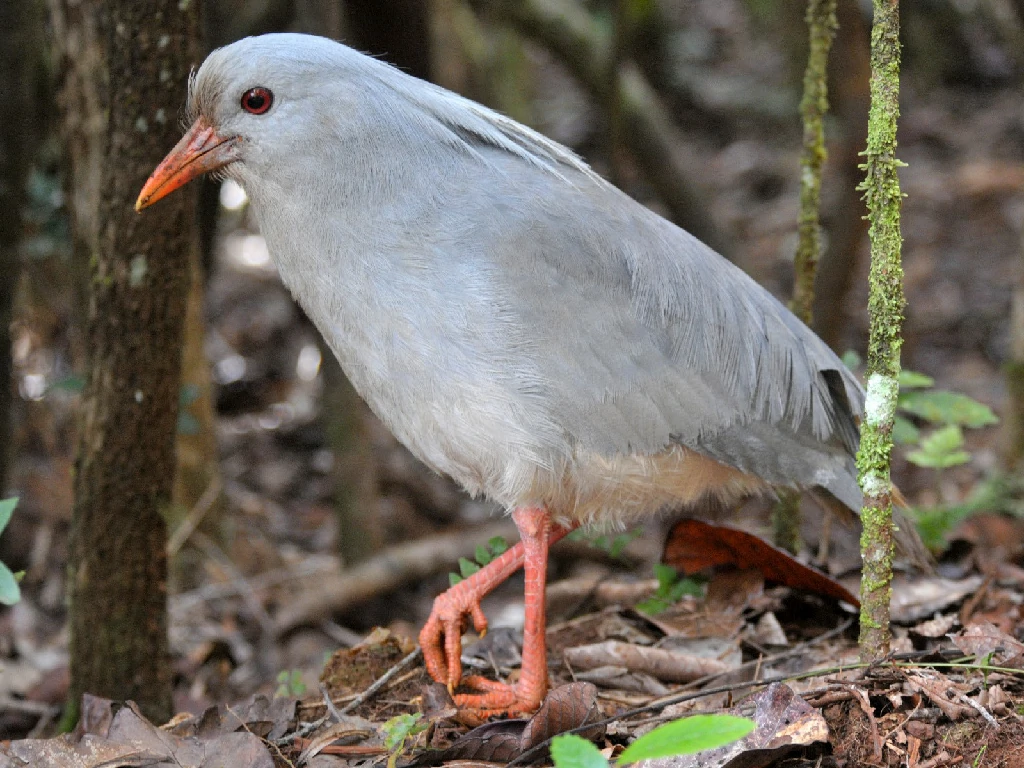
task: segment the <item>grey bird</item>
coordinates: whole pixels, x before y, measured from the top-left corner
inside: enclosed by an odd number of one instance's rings
[[[245,39],[211,53],[190,82],[188,108],[193,126],[148,180],[136,204],[139,211],[203,172],[216,171],[244,187],[282,279],[330,345],[355,388],[387,426],[424,464],[512,510],[523,541],[485,569],[440,596],[420,637],[430,675],[453,688],[461,682],[460,637],[468,620],[485,630],[479,599],[521,565],[527,576],[523,669],[515,686],[474,677],[463,681],[477,693],[458,695],[458,704],[481,711],[529,712],[546,693],[543,595],[548,545],[579,524],[621,525],[712,496],[728,501],[776,487],[819,490],[854,512],[863,505],[854,460],[865,396],[857,380],[830,349],[768,292],[700,241],[617,190],[565,147],[489,109],[325,38],[278,34]],[[900,536],[904,549],[918,560],[925,557],[912,526],[903,524]]]

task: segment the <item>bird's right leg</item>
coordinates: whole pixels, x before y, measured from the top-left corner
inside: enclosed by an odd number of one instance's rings
[[[461,655],[461,634],[465,630],[467,617],[471,620],[474,628],[481,636],[487,632],[487,620],[480,606],[482,599],[523,566],[525,554],[524,545],[521,541],[474,573],[435,598],[432,611],[419,636],[427,671],[433,679],[446,685],[452,692],[462,678]],[[548,535],[548,544],[554,543],[575,529],[553,526]]]

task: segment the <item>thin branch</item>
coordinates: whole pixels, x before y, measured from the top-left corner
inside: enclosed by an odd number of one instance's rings
[[[870,219],[871,261],[869,280],[869,345],[867,357],[867,391],[860,447],[857,458],[860,484],[866,500],[863,511],[860,649],[862,660],[878,659],[888,654],[890,639],[889,627],[894,533],[892,518],[893,488],[890,476],[893,425],[899,388],[900,356],[905,302],[902,283],[900,214],[902,199],[897,170],[902,165],[895,157],[899,88],[900,57],[898,0],[874,0],[874,19],[871,38],[871,95],[863,191]]]

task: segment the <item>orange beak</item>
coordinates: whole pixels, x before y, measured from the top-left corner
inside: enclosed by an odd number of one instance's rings
[[[153,172],[142,189],[135,205],[136,211],[141,211],[198,176],[220,168],[238,159],[238,137],[225,138],[219,135],[204,117],[199,117],[187,132]]]

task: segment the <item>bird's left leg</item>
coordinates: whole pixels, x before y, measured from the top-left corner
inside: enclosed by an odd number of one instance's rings
[[[470,617],[478,631],[486,628],[486,621],[479,606],[480,599],[520,567],[524,567],[526,580],[524,639],[520,680],[512,686],[475,676],[465,679],[465,684],[481,693],[455,695],[455,701],[460,707],[475,710],[483,716],[495,712],[526,713],[537,709],[547,691],[544,596],[549,545],[567,535],[571,529],[553,525],[547,509],[523,506],[512,513],[521,537],[519,543],[474,574],[437,598],[431,615],[420,634],[427,670],[434,679],[447,684],[451,690],[459,683],[461,675],[461,635],[466,617]]]

